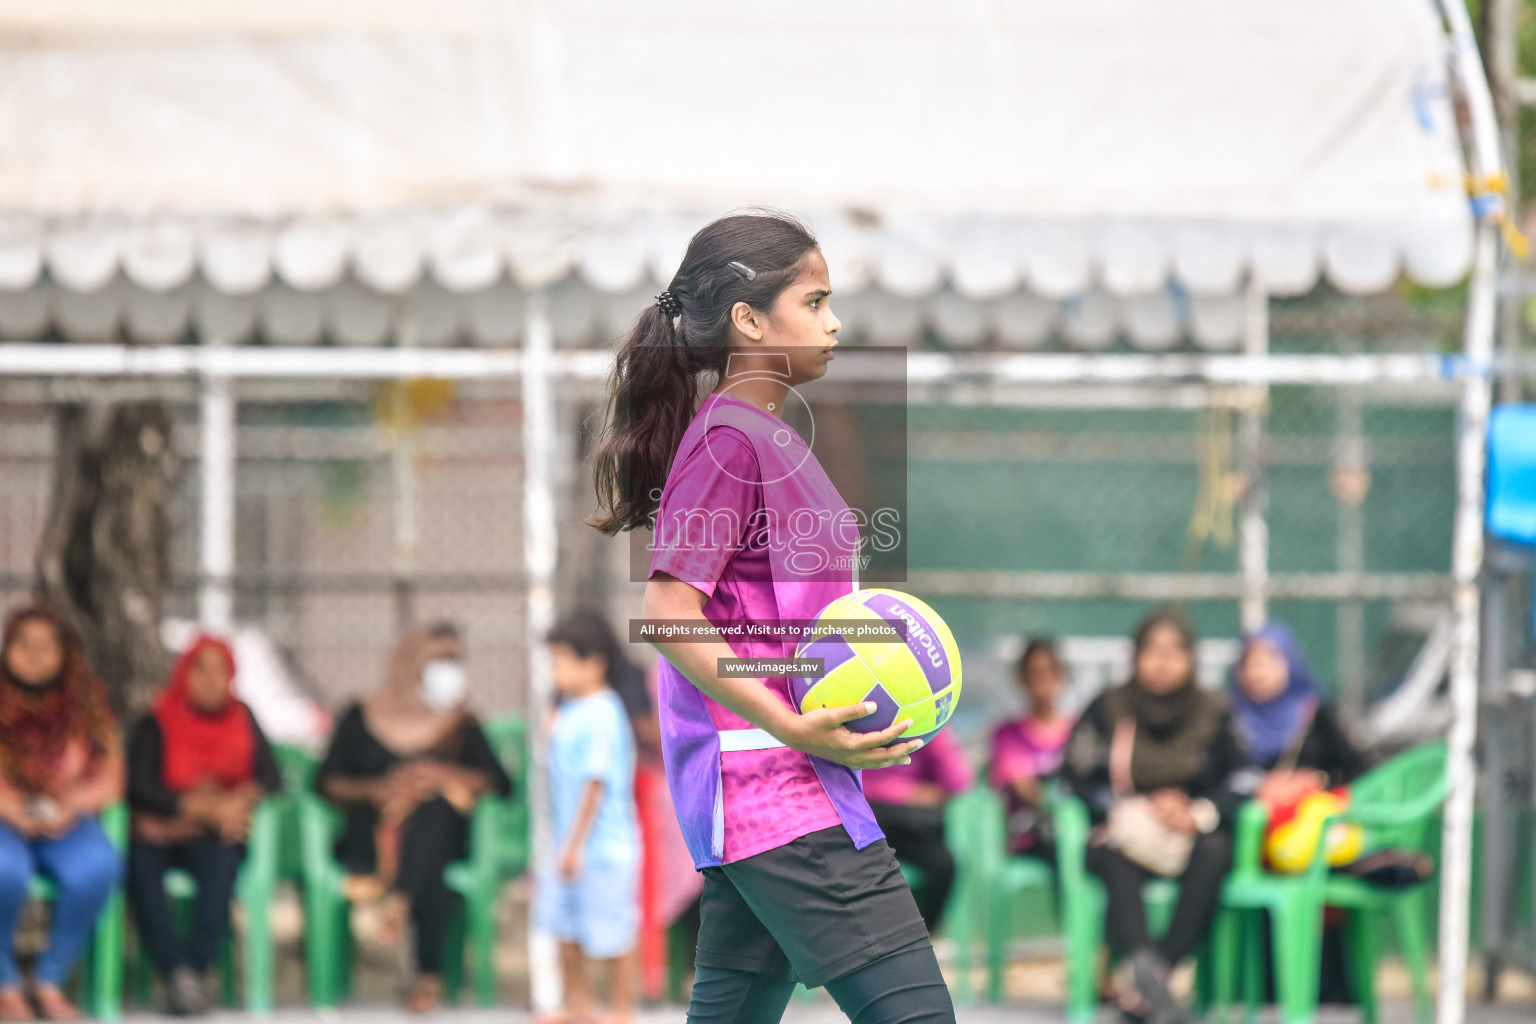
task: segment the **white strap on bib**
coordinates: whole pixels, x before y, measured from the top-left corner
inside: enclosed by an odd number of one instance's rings
[[[764,729],[753,728],[736,730],[721,730],[719,734],[722,752],[754,751],[786,747],[784,743],[776,739]]]

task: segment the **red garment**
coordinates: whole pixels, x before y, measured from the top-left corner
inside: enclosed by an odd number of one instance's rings
[[[250,715],[245,705],[233,697],[234,657],[228,644],[216,637],[201,633],[177,659],[169,682],[156,698],[152,711],[162,730],[162,775],[167,788],[181,793],[203,782],[213,782],[223,788],[232,788],[254,779],[256,744]],[[199,655],[210,648],[220,651],[229,667],[229,687],[220,710],[210,713],[194,706],[188,692],[188,678]]]
[[[47,605],[36,603],[17,608],[7,618],[0,647],[0,754],[0,778],[27,794],[55,794],[83,779],[110,746],[114,725],[107,695],[101,684],[89,674],[76,637],[60,615]],[[11,678],[5,657],[23,623],[38,620],[51,625],[64,653],[59,674],[53,681],[35,687]]]

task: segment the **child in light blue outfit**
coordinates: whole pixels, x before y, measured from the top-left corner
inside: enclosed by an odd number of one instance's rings
[[[638,891],[640,846],[634,795],[635,748],[632,730],[623,703],[605,681],[613,637],[606,623],[587,612],[561,621],[549,635],[555,684],[561,699],[550,733],[547,755],[554,840],[543,861],[537,901],[538,926],[559,940],[565,993],[559,1020],[592,1019],[594,1008],[586,961],[608,960],[613,1021],[634,1019],[637,965],[634,954],[640,916]]]

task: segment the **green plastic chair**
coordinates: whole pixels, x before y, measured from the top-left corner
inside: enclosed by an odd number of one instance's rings
[[[315,754],[302,748],[283,744],[273,744],[273,750],[282,779],[282,791],[271,798],[278,806],[278,833],[276,875],[277,880],[302,884],[303,874],[302,844],[300,837],[297,794],[309,791],[319,761]]]
[[[470,857],[448,867],[445,878],[449,887],[464,898],[451,917],[449,927],[450,954],[445,965],[444,987],[449,999],[457,999],[462,983],[463,947],[467,936],[472,951],[474,984],[478,1006],[491,1006],[494,1002],[495,900],[503,883],[526,874],[531,860],[531,823],[526,781],[530,777],[525,723],[521,716],[507,715],[481,722],[482,731],[514,783],[511,797],[506,800],[480,801],[471,833]]]
[[[116,886],[99,916],[91,941],[81,962],[79,976],[85,1009],[91,1015],[103,1021],[118,1021],[121,1017],[122,1007],[125,910],[122,886]],[[114,802],[103,809],[100,818],[102,828],[121,856],[126,854],[128,810],[122,802]],[[56,896],[56,887],[51,879],[41,874],[32,876],[28,892],[29,898],[51,902]]]
[[[1427,984],[1428,884],[1401,890],[1381,890],[1351,877],[1329,874],[1326,858],[1315,852],[1310,867],[1301,875],[1269,875],[1262,868],[1262,833],[1269,812],[1258,803],[1245,808],[1232,873],[1223,891],[1223,906],[1216,925],[1213,1005],[1224,1012],[1231,1002],[1242,946],[1241,969],[1249,1018],[1255,1017],[1263,984],[1260,909],[1270,911],[1274,936],[1272,947],[1283,1024],[1308,1024],[1315,1019],[1323,906],[1337,906],[1349,911],[1345,937],[1355,989],[1367,1024],[1378,1020],[1374,981],[1378,957],[1377,926],[1382,917],[1393,920],[1412,979],[1418,1015],[1426,1024],[1434,1017]],[[1416,747],[1384,763],[1352,784],[1350,808],[1326,820],[1319,838],[1338,822],[1365,826],[1367,850],[1390,849],[1429,851],[1434,817],[1447,793],[1445,742],[1438,741]]]
[[[450,1002],[458,999],[463,980],[464,946],[467,938],[473,949],[473,984],[477,1004],[487,1008],[495,1002],[494,947],[496,902],[502,883],[527,869],[526,749],[520,722],[507,718],[482,727],[514,780],[514,797],[508,801],[486,796],[477,803],[472,819],[468,857],[447,866],[444,883],[462,899],[451,912],[445,941],[444,992]],[[325,800],[308,789],[297,796],[303,863],[306,945],[311,1003],[316,1008],[330,1008],[351,997],[352,944],[343,872],[332,854],[342,816]]]
[[[526,782],[530,777],[529,756],[525,722],[521,716],[506,715],[482,721],[482,730],[502,764],[514,781],[513,797],[503,803],[501,826],[502,841],[498,848],[503,876],[507,878],[520,877],[528,871],[531,860],[531,839],[530,812]]]
[[[940,927],[940,932],[954,944],[957,1000],[963,1004],[971,1002],[971,968],[977,942],[981,939],[987,917],[986,904],[991,865],[987,858],[983,837],[987,824],[989,793],[984,786],[975,786],[949,800],[945,806],[945,842],[956,863],[955,879]],[[914,870],[908,875],[909,885],[921,884],[921,873]]]
[[[311,1003],[317,1009],[333,1007],[351,997],[352,939],[349,926],[349,907],[344,892],[344,873],[332,853],[342,816],[327,802],[314,793],[299,795],[305,864],[306,953]],[[503,826],[504,801],[484,797],[478,804],[472,819],[469,858],[449,865],[444,878],[450,889],[465,898],[452,912],[445,941],[444,991],[450,1001],[457,999],[462,980],[464,944],[467,934],[475,945],[474,981],[477,1003],[486,1007],[494,1004],[494,909],[502,875],[501,830]]]
[[[1013,932],[1013,913],[1017,895],[1027,891],[1047,891],[1055,897],[1057,890],[1056,870],[1050,863],[1035,857],[1009,855],[1007,851],[1006,816],[1002,798],[989,787],[978,785],[968,798],[973,802],[967,812],[973,818],[968,835],[972,845],[977,892],[974,898],[976,920],[985,924],[987,948],[988,984],[988,1002],[1002,1002],[1004,973],[1008,948]],[[968,970],[961,974],[963,988],[969,989]],[[968,966],[969,957],[962,962]]]
[[[274,943],[271,930],[270,911],[276,885],[280,835],[285,797],[275,796],[261,802],[254,810],[246,856],[236,882],[235,897],[244,910],[245,924],[242,944],[245,1006],[250,1014],[269,1015],[273,1008]],[[179,868],[166,872],[165,887],[183,926],[189,916],[197,888],[192,876]],[[226,1007],[238,1004],[233,936],[227,933],[220,951],[222,996]],[[148,958],[140,953],[131,967],[139,1002],[149,1003],[153,972]]]
[[[1273,932],[1276,990],[1283,1024],[1300,1024],[1312,1020],[1317,1002],[1318,962],[1322,925],[1321,898],[1327,870],[1326,859],[1317,857],[1303,874],[1283,876],[1268,873],[1262,867],[1262,842],[1269,815],[1268,806],[1253,800],[1242,808],[1232,871],[1223,887],[1221,906],[1213,928],[1213,1006],[1224,1016],[1232,1001],[1240,949],[1247,951],[1242,963],[1250,1015],[1255,1012],[1264,975],[1262,956],[1263,911],[1267,911]]]
[[[1070,1024],[1087,1024],[1096,1018],[1098,1006],[1096,964],[1098,951],[1103,944],[1107,896],[1100,880],[1085,868],[1090,819],[1085,805],[1074,797],[1059,795],[1051,802],[1056,831],[1060,906],[1066,951],[1067,981],[1067,1016]],[[1179,892],[1176,880],[1152,879],[1142,888],[1149,928],[1154,933],[1166,931]],[[1211,1003],[1213,983],[1209,935],[1196,954],[1195,1005],[1197,1012]]]
[[[689,970],[690,949],[685,939],[684,929],[680,922],[674,921],[667,929],[667,1001],[673,1005],[680,1005],[683,1001],[683,993],[684,981]]]
[[[1435,1017],[1427,981],[1429,910],[1426,900],[1431,886],[1424,884],[1401,890],[1381,889],[1349,876],[1328,875],[1322,902],[1349,911],[1345,945],[1351,952],[1352,981],[1367,1024],[1375,1024],[1380,1010],[1375,994],[1375,974],[1379,955],[1376,924],[1384,918],[1392,921],[1411,976],[1419,1020],[1427,1024]],[[1368,849],[1400,849],[1428,853],[1433,847],[1433,824],[1449,790],[1446,742],[1436,741],[1408,750],[1372,770],[1351,786],[1351,806],[1334,820],[1362,824],[1367,830]]]

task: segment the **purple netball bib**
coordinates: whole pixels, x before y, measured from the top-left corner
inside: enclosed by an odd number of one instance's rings
[[[682,438],[657,513],[651,566],[692,584],[709,596],[704,614],[718,624],[763,620],[812,620],[825,605],[857,588],[858,524],[806,443],[789,425],[733,395],[709,395]],[[662,658],[660,665],[660,720],[668,780],[685,839],[697,868],[740,858],[725,853],[724,818],[720,730],[736,719]],[[752,825],[777,845],[830,823],[824,811],[827,801],[859,849],[882,837],[862,793],[858,771],[781,749],[730,753],[732,770],[771,774],[784,764],[783,797],[754,807]],[[743,657],[792,657],[795,643],[776,640],[728,640]],[[808,760],[823,793],[805,793],[804,777],[790,768]],[[784,680],[768,680],[764,683],[788,705],[793,706]],[[747,852],[768,849],[760,838]]]

